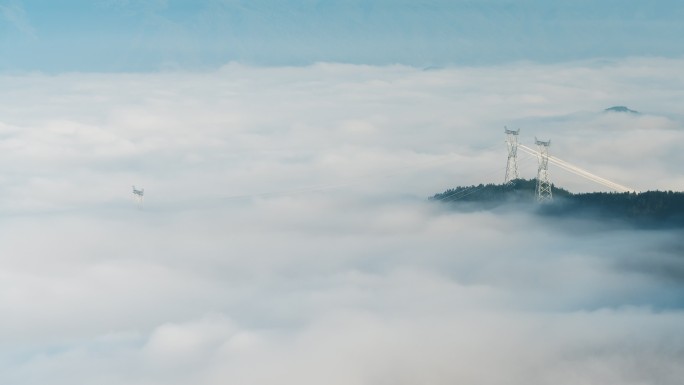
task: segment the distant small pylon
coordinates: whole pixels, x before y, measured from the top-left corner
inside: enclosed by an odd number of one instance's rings
[[[511,130],[504,126],[507,137],[506,141],[508,152],[508,157],[504,183],[507,184],[514,180],[519,178],[517,163],[518,136],[520,130]]]
[[[548,169],[548,149],[552,141],[541,141],[535,138],[535,142],[538,147],[538,168],[536,192],[536,200],[540,203],[552,201],[552,191],[551,184],[549,180]]]
[[[133,184],[132,188],[133,194],[133,198],[135,203],[138,208],[142,208],[142,206],[144,198],[144,189],[137,189]]]

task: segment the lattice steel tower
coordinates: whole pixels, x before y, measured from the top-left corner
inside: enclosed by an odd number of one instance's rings
[[[548,174],[548,149],[552,141],[540,141],[535,136],[535,142],[538,147],[538,169],[536,191],[536,200],[540,203],[547,202],[552,200],[552,192],[551,185]]]
[[[135,186],[132,186],[133,198],[133,199],[135,203],[138,208],[142,208],[142,206],[144,198],[144,189],[138,189],[137,190]]]
[[[504,126],[507,137],[506,141],[508,152],[508,157],[504,183],[509,183],[513,180],[519,178],[517,163],[518,135],[520,130],[511,130]]]

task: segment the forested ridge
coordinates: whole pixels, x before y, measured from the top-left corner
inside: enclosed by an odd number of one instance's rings
[[[684,192],[666,191],[649,191],[637,193],[631,192],[622,193],[604,192],[580,193],[575,194],[556,186],[552,186],[553,202],[533,206],[536,213],[549,216],[592,216],[596,217],[620,219],[646,226],[667,226],[684,227]],[[536,180],[517,179],[507,184],[492,184],[469,186],[460,186],[435,195],[430,200],[471,207],[486,209],[508,204],[521,204],[534,202],[535,198]]]

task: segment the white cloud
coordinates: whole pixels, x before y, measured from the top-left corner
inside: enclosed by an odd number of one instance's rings
[[[552,154],[614,180],[642,188],[682,189],[682,119],[677,113],[681,100],[681,60],[633,59],[616,62],[419,70],[403,66],[379,67],[321,64],[303,68],[257,68],[234,64],[209,73],[10,75],[0,77],[0,103],[0,193],[0,313],[0,382],[16,384],[61,383],[136,384],[409,384],[677,383],[682,376],[682,244],[679,232],[605,228],[602,224],[579,220],[544,221],[522,212],[452,212],[423,199],[454,185],[501,181],[505,157],[502,125],[520,127],[525,144],[535,136],[553,139]],[[553,181],[577,191],[595,189],[589,183],[552,170]],[[620,103],[645,113],[639,116],[604,114],[600,110]],[[145,209],[133,208],[130,185],[145,187]],[[534,177],[534,159],[523,162],[524,177]]]

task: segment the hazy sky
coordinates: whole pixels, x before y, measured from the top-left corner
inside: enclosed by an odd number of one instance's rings
[[[506,159],[503,126],[521,128],[520,142],[530,145],[535,137],[552,140],[551,154],[634,189],[684,190],[684,60],[680,45],[682,7],[678,2],[570,1],[565,2],[443,1],[300,1],[114,1],[0,1],[0,384],[197,385],[249,384],[346,385],[459,384],[510,385],[641,384],[679,385],[684,375],[684,235],[681,229],[647,230],[587,219],[543,219],[523,210],[458,212],[425,199],[453,186],[503,181]],[[602,187],[550,166],[551,181],[572,191],[603,191]],[[536,159],[520,155],[521,176],[535,177]],[[131,184],[146,189],[142,210],[132,201]],[[603,109],[624,104],[641,114],[605,113]]]
[[[230,61],[261,65],[303,65],[321,61],[382,65],[398,63],[421,67],[457,65],[497,64],[523,60],[554,62],[600,57],[651,56],[680,57],[682,53],[680,39],[684,34],[684,3],[677,0],[642,1],[600,0],[513,1],[509,0],[379,0],[375,1],[271,0],[67,0],[56,2],[40,0],[1,0],[0,5],[0,69],[16,71],[152,71],[167,68],[216,68]]]

